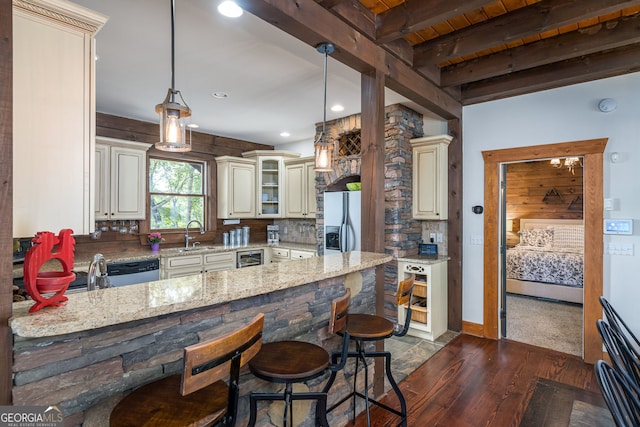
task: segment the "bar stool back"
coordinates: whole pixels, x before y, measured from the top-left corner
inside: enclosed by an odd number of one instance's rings
[[[355,423],[356,411],[356,396],[365,399],[367,419],[367,426],[371,426],[370,413],[370,403],[377,405],[401,417],[401,424],[406,427],[406,401],[395,380],[392,375],[391,368],[391,353],[387,351],[366,351],[365,342],[383,340],[392,336],[404,336],[408,332],[412,312],[410,303],[415,279],[415,275],[411,275],[408,279],[404,280],[399,283],[396,295],[396,304],[408,306],[404,325],[395,324],[382,316],[366,314],[350,313],[348,317],[348,332],[351,338],[356,344],[356,352],[348,352],[348,357],[356,358],[355,372],[353,378],[353,391],[329,408],[328,413],[339,406],[347,400],[353,397],[352,412],[353,420]],[[399,411],[373,399],[369,396],[368,369],[367,359],[373,357],[385,357],[385,373],[394,392],[397,396],[401,407]],[[359,365],[361,361],[364,367],[364,393],[357,391],[356,387]],[[324,389],[328,391],[335,379],[335,372],[331,376]],[[338,357],[337,353],[334,358]]]
[[[262,336],[264,316],[261,312],[249,324],[221,337],[195,344],[184,349],[184,366],[182,374],[173,375],[142,386],[132,392],[116,405],[110,416],[110,427],[175,426],[207,426],[219,423],[224,426],[235,426],[239,393],[239,369],[249,362],[259,351],[262,345]],[[228,378],[228,384],[224,381]]]
[[[294,392],[291,386],[295,383],[303,383],[318,377],[328,370],[335,372],[341,370],[344,366],[349,343],[349,332],[343,335],[340,363],[329,365],[329,353],[323,348],[315,344],[301,341],[279,341],[264,344],[261,350],[254,359],[249,362],[249,368],[255,376],[266,381],[285,384],[285,389],[283,393],[266,393],[252,392],[250,396],[250,418],[248,426],[254,426],[257,421],[257,401],[284,401],[283,426],[293,425],[293,400],[316,400],[316,425],[329,426],[326,416],[327,391],[317,392]],[[345,295],[332,302],[328,328],[328,334],[334,334],[342,330],[348,330],[347,320],[351,294],[348,288]]]

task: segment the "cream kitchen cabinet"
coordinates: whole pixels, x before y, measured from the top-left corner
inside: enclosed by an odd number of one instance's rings
[[[223,252],[202,253],[172,256],[160,256],[161,279],[165,279],[205,273],[212,271],[230,270],[236,268],[235,263],[236,251],[227,251]]]
[[[16,173],[13,183],[13,236],[20,237],[32,236],[39,231],[52,231],[56,233],[62,228],[72,228],[75,234],[87,234],[93,230],[93,161],[95,125],[95,66],[94,35],[106,23],[107,17],[67,1],[53,0],[23,0],[13,3],[13,169]]]
[[[256,159],[242,158],[227,156],[223,156],[215,158],[217,165],[217,217],[221,219],[250,218],[256,218]]]
[[[295,249],[291,249],[290,252],[290,260],[310,258],[318,255],[315,251],[310,251]]]
[[[278,247],[272,247],[271,250],[271,262],[274,263],[289,261],[290,259],[290,249]]]
[[[433,341],[447,331],[448,304],[447,299],[448,290],[447,281],[447,262],[440,260],[426,262],[422,260],[398,259],[398,283],[407,278],[412,274],[416,275],[413,294],[411,302],[412,306],[412,317],[408,334],[414,336]],[[398,320],[400,324],[404,324],[407,310],[406,306],[398,306]]]
[[[242,153],[242,157],[255,159],[256,163],[256,218],[279,218],[283,217],[284,197],[286,189],[286,183],[284,179],[284,163],[285,159],[298,158],[300,154],[283,151],[263,150],[256,150],[248,152]]]
[[[213,253],[203,254],[204,271],[207,272],[211,271],[230,270],[236,268],[235,261],[235,252],[231,251],[232,252]]]
[[[413,197],[412,214],[414,219],[443,220],[448,219],[448,145],[453,138],[447,135],[411,139],[413,161]]]
[[[193,255],[169,257],[162,256],[160,257],[161,279],[164,279],[180,277],[202,273],[204,267],[202,254],[197,254]]]
[[[109,220],[132,219],[144,220],[146,213],[146,193],[147,173],[146,152],[152,144],[141,143],[96,136],[95,175],[95,220]]]
[[[286,188],[285,201],[285,218],[315,218],[316,210],[316,203],[315,180],[316,176],[314,158],[302,158],[295,160],[289,160],[285,161],[285,184]]]

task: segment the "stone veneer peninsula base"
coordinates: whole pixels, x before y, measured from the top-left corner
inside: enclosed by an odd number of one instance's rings
[[[137,386],[181,371],[183,347],[223,334],[244,324],[260,311],[265,314],[264,341],[299,339],[320,344],[330,351],[339,347],[340,338],[327,335],[327,325],[331,301],[344,293],[344,287],[353,281],[353,274],[362,276],[362,290],[352,298],[351,312],[375,313],[375,267],[391,261],[390,255],[361,252],[350,252],[236,270],[214,272],[123,287],[71,294],[65,306],[45,309],[38,313],[28,314],[29,302],[15,303],[10,324],[14,334],[13,405],[56,405],[63,411],[66,427],[82,425],[90,413],[101,410],[105,413],[126,393]],[[274,391],[278,386],[261,381],[243,369],[238,425],[246,424],[248,412],[248,393],[252,390]],[[350,407],[346,404],[330,414],[331,426],[345,425]],[[333,386],[330,401],[338,400],[347,382],[343,378]],[[261,425],[271,425],[269,413],[278,414],[265,405],[260,410]],[[306,385],[311,389],[319,390],[326,379],[321,377]],[[313,414],[305,408],[303,416]]]

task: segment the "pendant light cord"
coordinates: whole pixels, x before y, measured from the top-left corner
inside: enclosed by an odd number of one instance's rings
[[[172,93],[171,98],[171,102],[174,102],[175,75],[175,0],[171,0],[171,91]]]
[[[322,134],[325,135],[326,131],[326,120],[327,112],[326,114],[327,100],[327,68],[328,54],[327,49],[325,49],[324,54],[324,94],[323,107],[324,105],[323,114],[323,123]]]

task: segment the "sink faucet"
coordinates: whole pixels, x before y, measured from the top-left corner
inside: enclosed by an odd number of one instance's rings
[[[198,224],[200,228],[200,234],[204,234],[205,232],[202,223],[199,221],[194,219],[188,222],[185,229],[185,249],[188,249],[190,240],[194,238],[189,236],[189,226],[194,222]]]
[[[89,267],[87,279],[87,290],[89,291],[98,289],[102,289],[111,287],[110,282],[107,271],[106,262],[103,255],[99,253],[95,254],[91,263]],[[99,275],[97,274],[99,269]]]

